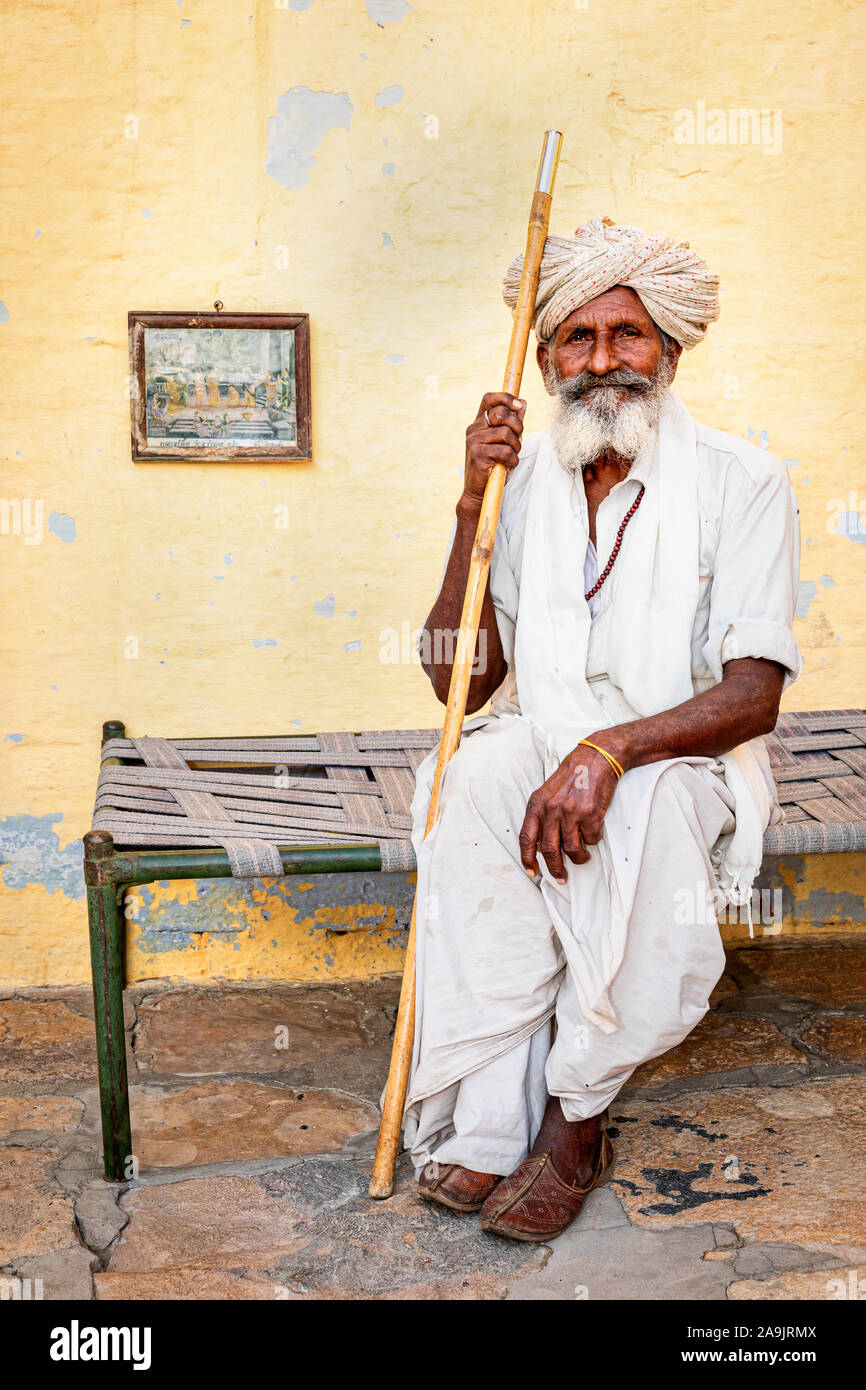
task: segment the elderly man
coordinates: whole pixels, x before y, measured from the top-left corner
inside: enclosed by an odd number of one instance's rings
[[[762,737],[775,726],[781,692],[800,673],[800,655],[791,631],[800,559],[797,508],[784,465],[770,453],[693,420],[670,388],[682,349],[696,346],[718,314],[718,280],[688,246],[596,218],[569,239],[547,239],[534,317],[539,368],[553,404],[549,428],[523,440],[524,401],[488,392],[467,432],[465,478],[440,591],[426,624],[427,675],[445,703],[451,672],[444,634],[457,629],[483,489],[495,462],[509,470],[484,606],[467,711],[491,702],[492,713],[471,723],[442,780],[439,820],[423,841],[434,757],[421,764],[413,809],[418,870],[417,1032],[403,1128],[423,1197],[461,1212],[479,1211],[485,1230],[520,1240],[548,1240],[566,1228],[613,1161],[605,1126],[609,1104],[637,1066],[680,1042],[702,1017],[725,962],[715,915],[726,903],[749,904],[766,825],[781,818]],[[514,307],[521,265],[517,257],[506,276],[504,298]]]

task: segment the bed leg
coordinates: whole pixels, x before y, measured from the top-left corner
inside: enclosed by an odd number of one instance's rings
[[[131,1134],[123,1009],[123,937],[125,921],[118,902],[117,888],[108,869],[114,850],[112,837],[106,831],[90,831],[84,838],[92,976],[93,982],[105,1178],[109,1181],[124,1181],[133,1176],[131,1165]]]

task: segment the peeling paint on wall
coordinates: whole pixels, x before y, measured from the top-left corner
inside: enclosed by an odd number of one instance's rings
[[[77,536],[75,519],[63,513],[54,512],[49,515],[48,521],[49,529],[61,542],[71,543],[75,541]]]
[[[50,813],[43,816],[13,815],[0,819],[0,875],[6,888],[21,890],[31,885],[40,885],[50,893],[59,891],[71,898],[79,899],[85,896],[83,873],[83,846],[81,840],[74,841],[61,850],[59,837],[52,827],[64,819],[61,813]]]
[[[368,16],[378,24],[383,25],[387,23],[400,21],[413,8],[404,0],[366,0],[366,9]]]
[[[798,595],[794,618],[803,619],[807,617],[812,603],[817,595],[817,584],[810,580],[804,580],[799,583]]]
[[[395,84],[380,91],[375,98],[375,106],[379,108],[397,105],[403,99],[403,89],[401,85]]]
[[[415,874],[376,875],[354,873],[321,875],[309,882],[293,878],[178,885],[162,883],[132,890],[127,894],[130,979],[161,975],[194,978],[211,974],[246,979],[266,977],[269,972],[286,980],[313,980],[319,978],[360,978],[372,974],[392,973],[401,969],[414,892]]]
[[[846,512],[841,515],[836,528],[836,533],[844,536],[850,540],[862,544],[866,543],[866,525],[864,525],[858,512]]]
[[[194,948],[203,934],[235,945],[241,932],[250,928],[247,909],[251,902],[250,891],[235,893],[233,884],[226,888],[222,882],[197,884],[195,897],[191,904],[163,895],[175,886],[167,883],[137,887],[128,891],[125,902],[128,919],[139,928],[135,947],[148,955]],[[154,889],[162,890],[159,897]]]
[[[866,921],[866,901],[862,895],[820,887],[809,892],[807,896],[792,902],[790,911],[795,921],[820,922],[829,929],[835,925],[847,923],[862,924]]]
[[[268,151],[266,166],[268,174],[285,187],[296,190],[308,183],[310,174],[317,162],[315,154],[326,134],[335,127],[349,131],[353,108],[347,93],[316,92],[307,87],[294,87],[278,99],[277,114],[269,119],[267,130]]]

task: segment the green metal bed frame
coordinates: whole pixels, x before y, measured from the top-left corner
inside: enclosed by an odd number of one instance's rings
[[[133,1175],[130,1166],[132,1147],[123,1005],[123,994],[126,983],[124,894],[129,887],[164,880],[232,877],[228,854],[222,849],[116,850],[111,833],[93,829],[84,835],[84,877],[86,883],[104,1157],[104,1174],[107,1181],[128,1181]],[[278,846],[285,875],[381,870],[381,852],[377,843],[351,845]],[[119,721],[106,721],[103,726],[102,743],[125,736],[125,725]]]

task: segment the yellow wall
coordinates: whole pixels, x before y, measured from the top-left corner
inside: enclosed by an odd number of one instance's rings
[[[805,709],[863,704],[862,533],[837,519],[862,497],[862,247],[856,185],[862,159],[864,42],[855,4],[676,0],[498,0],[285,0],[8,0],[4,7],[2,350],[2,497],[44,504],[44,539],[32,545],[9,524],[0,538],[6,615],[1,634],[4,687],[0,725],[0,979],[11,985],[87,978],[79,838],[89,823],[102,719],[120,717],[134,734],[251,734],[437,723],[438,709],[416,665],[381,663],[380,633],[422,622],[438,579],[461,468],[463,433],[483,390],[499,387],[509,323],[498,289],[507,261],[521,246],[542,131],[552,125],[565,132],[552,229],[565,233],[596,212],[688,238],[722,275],[722,318],[680,371],[681,393],[697,417],[762,443],[789,462],[802,513],[804,676],[785,706]],[[126,311],[207,309],[217,297],[231,310],[305,310],[312,316],[313,464],[131,465]],[[766,110],[765,143],[681,143],[697,107]],[[287,960],[240,942],[218,973],[280,974]],[[544,397],[533,366],[528,376],[529,428],[542,427]],[[292,131],[276,120],[280,100],[297,112],[301,159],[288,157]],[[154,973],[149,957],[132,952],[132,974]],[[337,973],[369,968],[349,950]],[[289,530],[274,527],[276,506],[289,506]],[[139,659],[124,658],[126,637],[139,638]],[[183,951],[163,963],[184,975]]]

